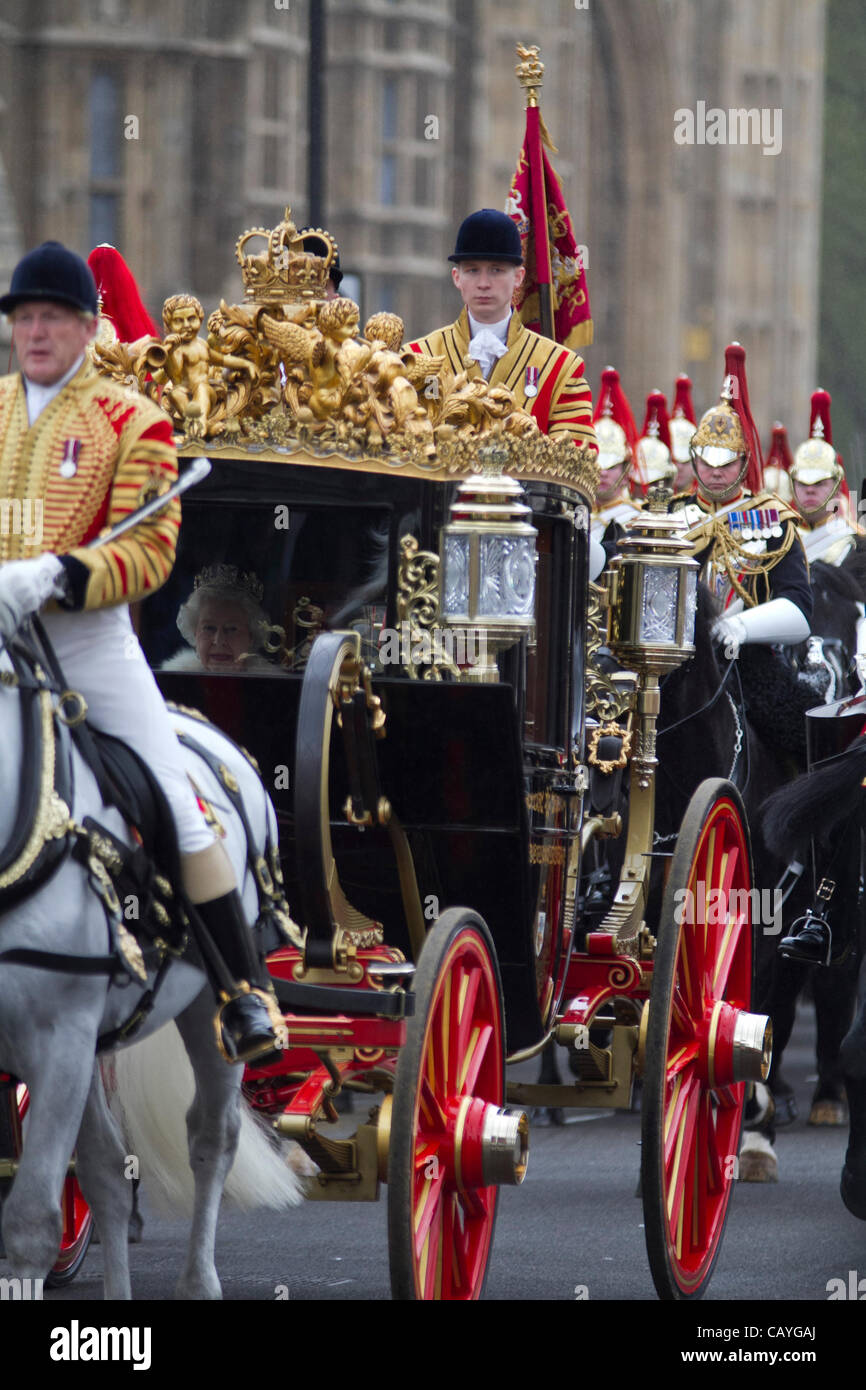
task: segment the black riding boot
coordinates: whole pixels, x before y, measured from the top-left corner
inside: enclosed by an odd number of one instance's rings
[[[233,891],[218,898],[194,905],[233,978],[234,992],[229,998],[222,982],[214,981],[212,967],[209,972],[221,1005],[219,1016],[223,1047],[230,1061],[247,1062],[275,1052],[280,1046],[276,1023],[276,1001],[272,1008],[267,1001],[267,987],[262,980],[264,972],[257,958],[250,930],[245,918],[238,892]]]

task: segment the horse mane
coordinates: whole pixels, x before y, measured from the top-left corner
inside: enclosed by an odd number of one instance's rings
[[[825,591],[831,596],[855,602],[863,602],[866,595],[866,552],[858,558],[858,565],[849,565],[847,561],[841,566],[831,565],[819,560],[811,566],[810,576],[813,587]]]
[[[866,597],[866,537],[857,536],[855,540],[855,545],[844,560],[841,566],[835,567],[837,573],[845,573],[852,578],[858,589],[857,600],[862,602]]]
[[[863,780],[866,775],[866,734],[856,738],[844,753],[833,758],[774,793],[763,804],[759,813],[759,824],[766,843],[773,853],[788,859],[795,854],[803,851],[813,837],[826,842],[840,823],[858,815],[862,806]]]

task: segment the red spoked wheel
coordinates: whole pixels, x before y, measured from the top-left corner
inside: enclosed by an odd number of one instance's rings
[[[45,1280],[46,1287],[59,1288],[69,1284],[76,1276],[84,1262],[93,1232],[92,1212],[84,1198],[76,1178],[71,1174],[64,1181],[61,1203],[63,1227],[57,1261]],[[0,1151],[3,1157],[18,1158],[22,1150],[22,1126],[29,1104],[29,1093],[25,1085],[10,1086],[0,1093]],[[10,1180],[2,1186],[10,1188],[14,1180]]]
[[[448,909],[427,935],[413,986],[416,1010],[396,1068],[388,1154],[390,1267],[393,1295],[400,1299],[473,1300],[483,1292],[494,1233],[499,1182],[520,1182],[525,1171],[529,1135],[526,1117],[504,1111],[505,1051],[500,977],[492,941],[483,920],[467,909]]]
[[[642,1188],[647,1249],[654,1284],[661,1299],[697,1299],[704,1293],[721,1246],[736,1166],[744,1103],[745,1080],[764,1078],[769,1068],[771,1036],[769,1020],[749,1013],[752,995],[751,852],[743,807],[738,793],[731,783],[715,779],[702,783],[693,796],[680,831],[662,911],[649,1007],[642,1106]]]

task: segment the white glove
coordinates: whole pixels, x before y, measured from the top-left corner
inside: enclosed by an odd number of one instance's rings
[[[15,633],[24,618],[36,612],[52,597],[61,598],[66,591],[64,566],[54,554],[45,554],[33,559],[8,562],[0,566],[0,637],[6,641]]]
[[[601,542],[591,536],[590,541],[589,564],[589,576],[591,581],[595,581],[603,571],[607,561],[607,555]]]
[[[717,619],[712,629],[712,636],[727,649],[733,648],[733,654],[744,644],[769,644],[795,645],[804,641],[810,634],[809,623],[802,611],[788,598],[777,598],[735,615],[726,615]]]
[[[860,612],[856,629],[856,650],[854,660],[855,667],[860,683],[861,690],[866,689],[866,609],[862,603],[857,605]]]

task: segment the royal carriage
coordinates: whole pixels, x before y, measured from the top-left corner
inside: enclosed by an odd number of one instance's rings
[[[268,961],[288,1035],[278,1062],[246,1069],[246,1100],[316,1163],[308,1194],[314,1200],[374,1201],[386,1184],[393,1293],[402,1298],[476,1298],[483,1292],[501,1185],[521,1183],[528,1160],[528,1105],[629,1108],[636,1078],[642,1079],[642,1191],[650,1266],[660,1297],[687,1298],[702,1294],[719,1250],[733,1181],[746,1082],[767,1075],[770,1023],[751,1013],[750,844],[740,800],[729,783],[703,783],[691,801],[672,856],[652,853],[659,678],[691,656],[697,570],[676,518],[650,508],[631,529],[603,589],[588,584],[588,526],[595,479],[594,452],[542,436],[506,393],[403,350],[400,320],[376,314],[360,333],[356,306],[324,297],[330,258],[305,252],[288,213],[277,229],[244,234],[237,246],[247,299],[211,313],[206,341],[187,326],[135,346],[106,342],[96,352],[100,368],[161,399],[176,421],[182,461],[207,453],[213,470],[188,496],[173,579],[137,613],[140,638],[166,697],[211,719],[254,756],[279,815],[279,859],[254,865],[265,898],[287,897],[292,917]],[[218,669],[196,649],[178,661],[177,612],[208,575],[258,605],[270,623],[255,660]],[[601,914],[586,911],[584,858],[593,840],[625,838],[619,883]],[[551,1043],[569,1052],[567,1084],[508,1082],[507,1064],[532,1059]],[[86,1246],[88,1215],[69,1177],[65,1273],[74,1272]],[[335,1134],[336,1100],[342,1091],[369,1098],[354,1135]],[[628,765],[627,824],[604,790],[615,765]],[[617,666],[605,675],[595,655],[606,644]]]

